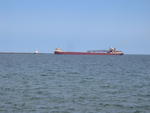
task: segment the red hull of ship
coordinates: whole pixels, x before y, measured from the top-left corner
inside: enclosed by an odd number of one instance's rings
[[[84,52],[56,52],[55,50],[55,54],[66,55],[123,55],[123,53],[98,53]]]

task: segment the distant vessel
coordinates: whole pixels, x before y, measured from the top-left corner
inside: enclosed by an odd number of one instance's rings
[[[121,51],[116,50],[116,48],[111,48],[108,50],[90,50],[86,52],[68,52],[64,51],[60,48],[56,48],[56,51],[55,49],[54,54],[70,55],[121,55],[125,54]]]
[[[40,52],[37,50],[33,53],[38,54]]]

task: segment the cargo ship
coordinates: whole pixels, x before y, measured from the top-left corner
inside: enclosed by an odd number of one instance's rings
[[[111,48],[108,50],[90,50],[86,52],[70,52],[64,51],[60,48],[56,48],[54,52],[54,54],[67,55],[121,55],[125,54],[121,51],[116,50],[116,48]]]

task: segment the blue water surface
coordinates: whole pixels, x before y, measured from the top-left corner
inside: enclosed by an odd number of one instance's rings
[[[0,54],[0,113],[150,113],[150,55],[126,55],[120,56],[78,55],[64,55],[42,54]]]

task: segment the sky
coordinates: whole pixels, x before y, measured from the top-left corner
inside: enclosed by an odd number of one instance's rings
[[[150,0],[0,0],[0,51],[3,52],[5,51],[10,52],[34,52],[36,49],[40,52],[44,52],[48,53],[53,52],[55,48],[61,48],[65,51],[81,51],[103,49],[107,49],[110,47],[114,47],[125,52],[127,54],[150,54]]]

